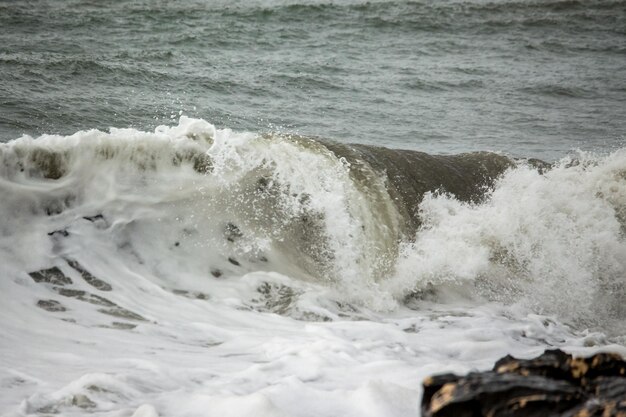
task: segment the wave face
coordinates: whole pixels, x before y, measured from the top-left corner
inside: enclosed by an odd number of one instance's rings
[[[523,304],[539,312],[556,314],[565,319],[592,326],[624,317],[626,257],[626,153],[622,150],[601,158],[585,155],[550,166],[512,160],[497,154],[479,153],[444,156],[361,145],[345,145],[305,137],[243,133],[218,129],[203,120],[182,117],[177,127],[158,127],[153,134],[129,129],[79,132],[70,136],[23,137],[3,145],[0,151],[2,237],[0,249],[4,267],[15,277],[73,259],[88,269],[98,269],[102,263],[113,263],[171,288],[177,280],[219,282],[257,271],[273,272],[333,289],[338,300],[380,310],[426,298],[445,300],[451,296]]]
[[[626,251],[624,236],[626,229],[626,153],[622,150],[604,158],[581,155],[580,159],[562,161],[543,174],[528,166],[519,166],[506,172],[481,204],[465,204],[448,195],[429,194],[420,205],[420,213],[423,224],[414,241],[403,245],[397,271],[401,288],[415,287],[414,277],[419,277],[423,284],[436,286],[451,282],[457,285],[465,281],[472,286],[471,292],[509,304],[521,302],[537,311],[551,313],[576,322],[583,327],[624,318]]]
[[[389,417],[417,415],[421,379],[435,372],[462,372],[489,367],[502,355],[531,356],[548,347],[559,347],[585,355],[603,348],[624,353],[626,245],[626,149],[600,158],[583,154],[550,166],[539,161],[517,161],[490,152],[442,156],[361,145],[346,145],[310,137],[244,133],[218,129],[204,120],[181,117],[178,125],[149,132],[127,129],[81,131],[69,136],[22,137],[0,146],[0,331],[0,409],[8,415],[85,415],[236,416],[372,415]]]

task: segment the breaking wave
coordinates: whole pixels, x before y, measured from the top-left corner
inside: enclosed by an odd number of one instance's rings
[[[586,326],[624,317],[626,257],[626,149],[601,157],[583,154],[550,165],[537,161],[521,161],[488,152],[454,155],[431,155],[419,152],[346,144],[295,135],[242,133],[217,129],[206,121],[181,117],[178,127],[159,127],[152,133],[123,129],[82,131],[70,136],[23,137],[0,146],[0,217],[0,255],[8,275],[19,281],[29,272],[56,266],[94,272],[109,264],[137,276],[136,290],[145,279],[167,289],[184,287],[189,294],[201,279],[204,287],[262,271],[330,289],[338,301],[375,309],[392,309],[400,303],[415,306],[425,299],[447,300],[451,297],[521,304]],[[303,292],[261,285],[262,293],[278,292],[283,311]]]

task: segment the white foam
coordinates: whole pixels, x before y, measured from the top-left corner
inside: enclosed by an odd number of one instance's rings
[[[540,312],[555,314],[564,319],[578,319],[597,324],[610,317],[623,317],[622,303],[626,284],[626,243],[624,237],[626,198],[626,151],[622,150],[604,158],[597,158],[583,154],[575,167],[567,159],[543,175],[524,165],[512,169],[498,181],[488,198],[483,204],[465,204],[447,195],[428,194],[420,206],[424,223],[414,242],[405,245],[398,266],[396,276],[388,285],[398,295],[432,284],[436,286],[448,284],[459,285],[470,283],[470,288],[487,297],[508,303],[520,302]]]
[[[502,355],[534,356],[547,347],[559,347],[581,354],[602,349],[626,353],[621,338],[561,324],[581,307],[593,304],[589,294],[602,295],[601,286],[618,284],[624,275],[624,243],[615,211],[624,206],[624,151],[603,159],[590,158],[576,167],[559,166],[543,176],[524,166],[509,171],[484,204],[466,206],[447,196],[430,195],[420,205],[426,223],[413,243],[405,243],[396,270],[382,277],[377,258],[380,242],[397,234],[393,224],[380,228],[381,218],[393,219],[394,212],[372,212],[367,193],[351,180],[351,166],[313,143],[278,136],[266,137],[217,129],[205,121],[181,118],[179,125],[149,133],[128,129],[80,132],[70,136],[25,137],[0,146],[0,332],[0,415],[21,416],[57,412],[62,415],[145,416],[417,416],[423,378],[433,373],[488,368]],[[293,259],[294,242],[300,230],[294,220],[317,212],[331,269],[311,269],[306,259]],[[64,288],[95,294],[145,319],[109,316],[99,311],[105,307],[62,295],[49,284],[35,282],[27,273],[55,266],[74,282]],[[424,289],[429,281],[437,288],[456,287],[458,299],[415,302],[413,311],[397,302],[414,289]],[[32,155],[42,148],[63,155],[65,175],[56,180],[45,178]],[[65,259],[74,259],[113,290],[97,290]],[[178,156],[208,155],[213,170],[194,169],[194,162]],[[67,310],[52,312],[36,307],[40,299],[60,301]],[[260,177],[278,184],[272,192],[255,194]],[[224,231],[229,222],[240,229],[229,242]],[[496,302],[475,300],[476,296],[493,297]],[[529,301],[508,306],[511,299]]]

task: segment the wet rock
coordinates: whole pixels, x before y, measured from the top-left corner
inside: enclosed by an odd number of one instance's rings
[[[223,273],[221,270],[217,269],[211,269],[210,273],[216,278],[222,277]]]
[[[235,259],[236,258],[229,257],[228,260],[230,263],[236,266],[240,266],[240,262]]]
[[[37,305],[39,307],[47,311],[52,312],[62,312],[67,310],[61,303],[55,300],[47,299],[49,300],[38,300]]]
[[[535,416],[582,417],[601,416],[626,417],[626,361],[618,354],[600,353],[587,358],[575,358],[559,350],[548,350],[535,359],[521,360],[508,356],[496,362],[492,371],[469,374],[463,377],[447,374],[430,377],[424,381],[424,392],[422,402],[422,413],[424,417],[480,417],[484,416],[525,417]]]
[[[77,261],[66,259],[67,264],[78,272],[81,276],[88,284],[97,289],[103,291],[111,291],[112,289],[111,285],[97,278],[88,271],[83,267]]]
[[[33,280],[38,283],[48,283],[61,286],[69,284],[72,284],[72,280],[68,277],[64,275],[62,271],[57,267],[51,267],[53,268],[45,269],[28,273]]]

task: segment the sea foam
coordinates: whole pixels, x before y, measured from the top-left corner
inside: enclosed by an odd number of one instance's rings
[[[0,409],[4,415],[63,414],[141,415],[324,416],[342,415],[417,416],[421,379],[431,373],[490,367],[494,359],[508,353],[531,357],[550,345],[581,353],[607,349],[625,352],[618,319],[623,318],[625,151],[601,157],[583,154],[548,168],[485,153],[456,156],[439,156],[371,147],[349,147],[313,138],[277,134],[259,135],[216,128],[206,121],[182,117],[178,125],[145,132],[129,129],[79,132],[70,136],[23,137],[0,146],[0,291],[4,313],[0,317]],[[403,183],[412,189],[402,194]]]

